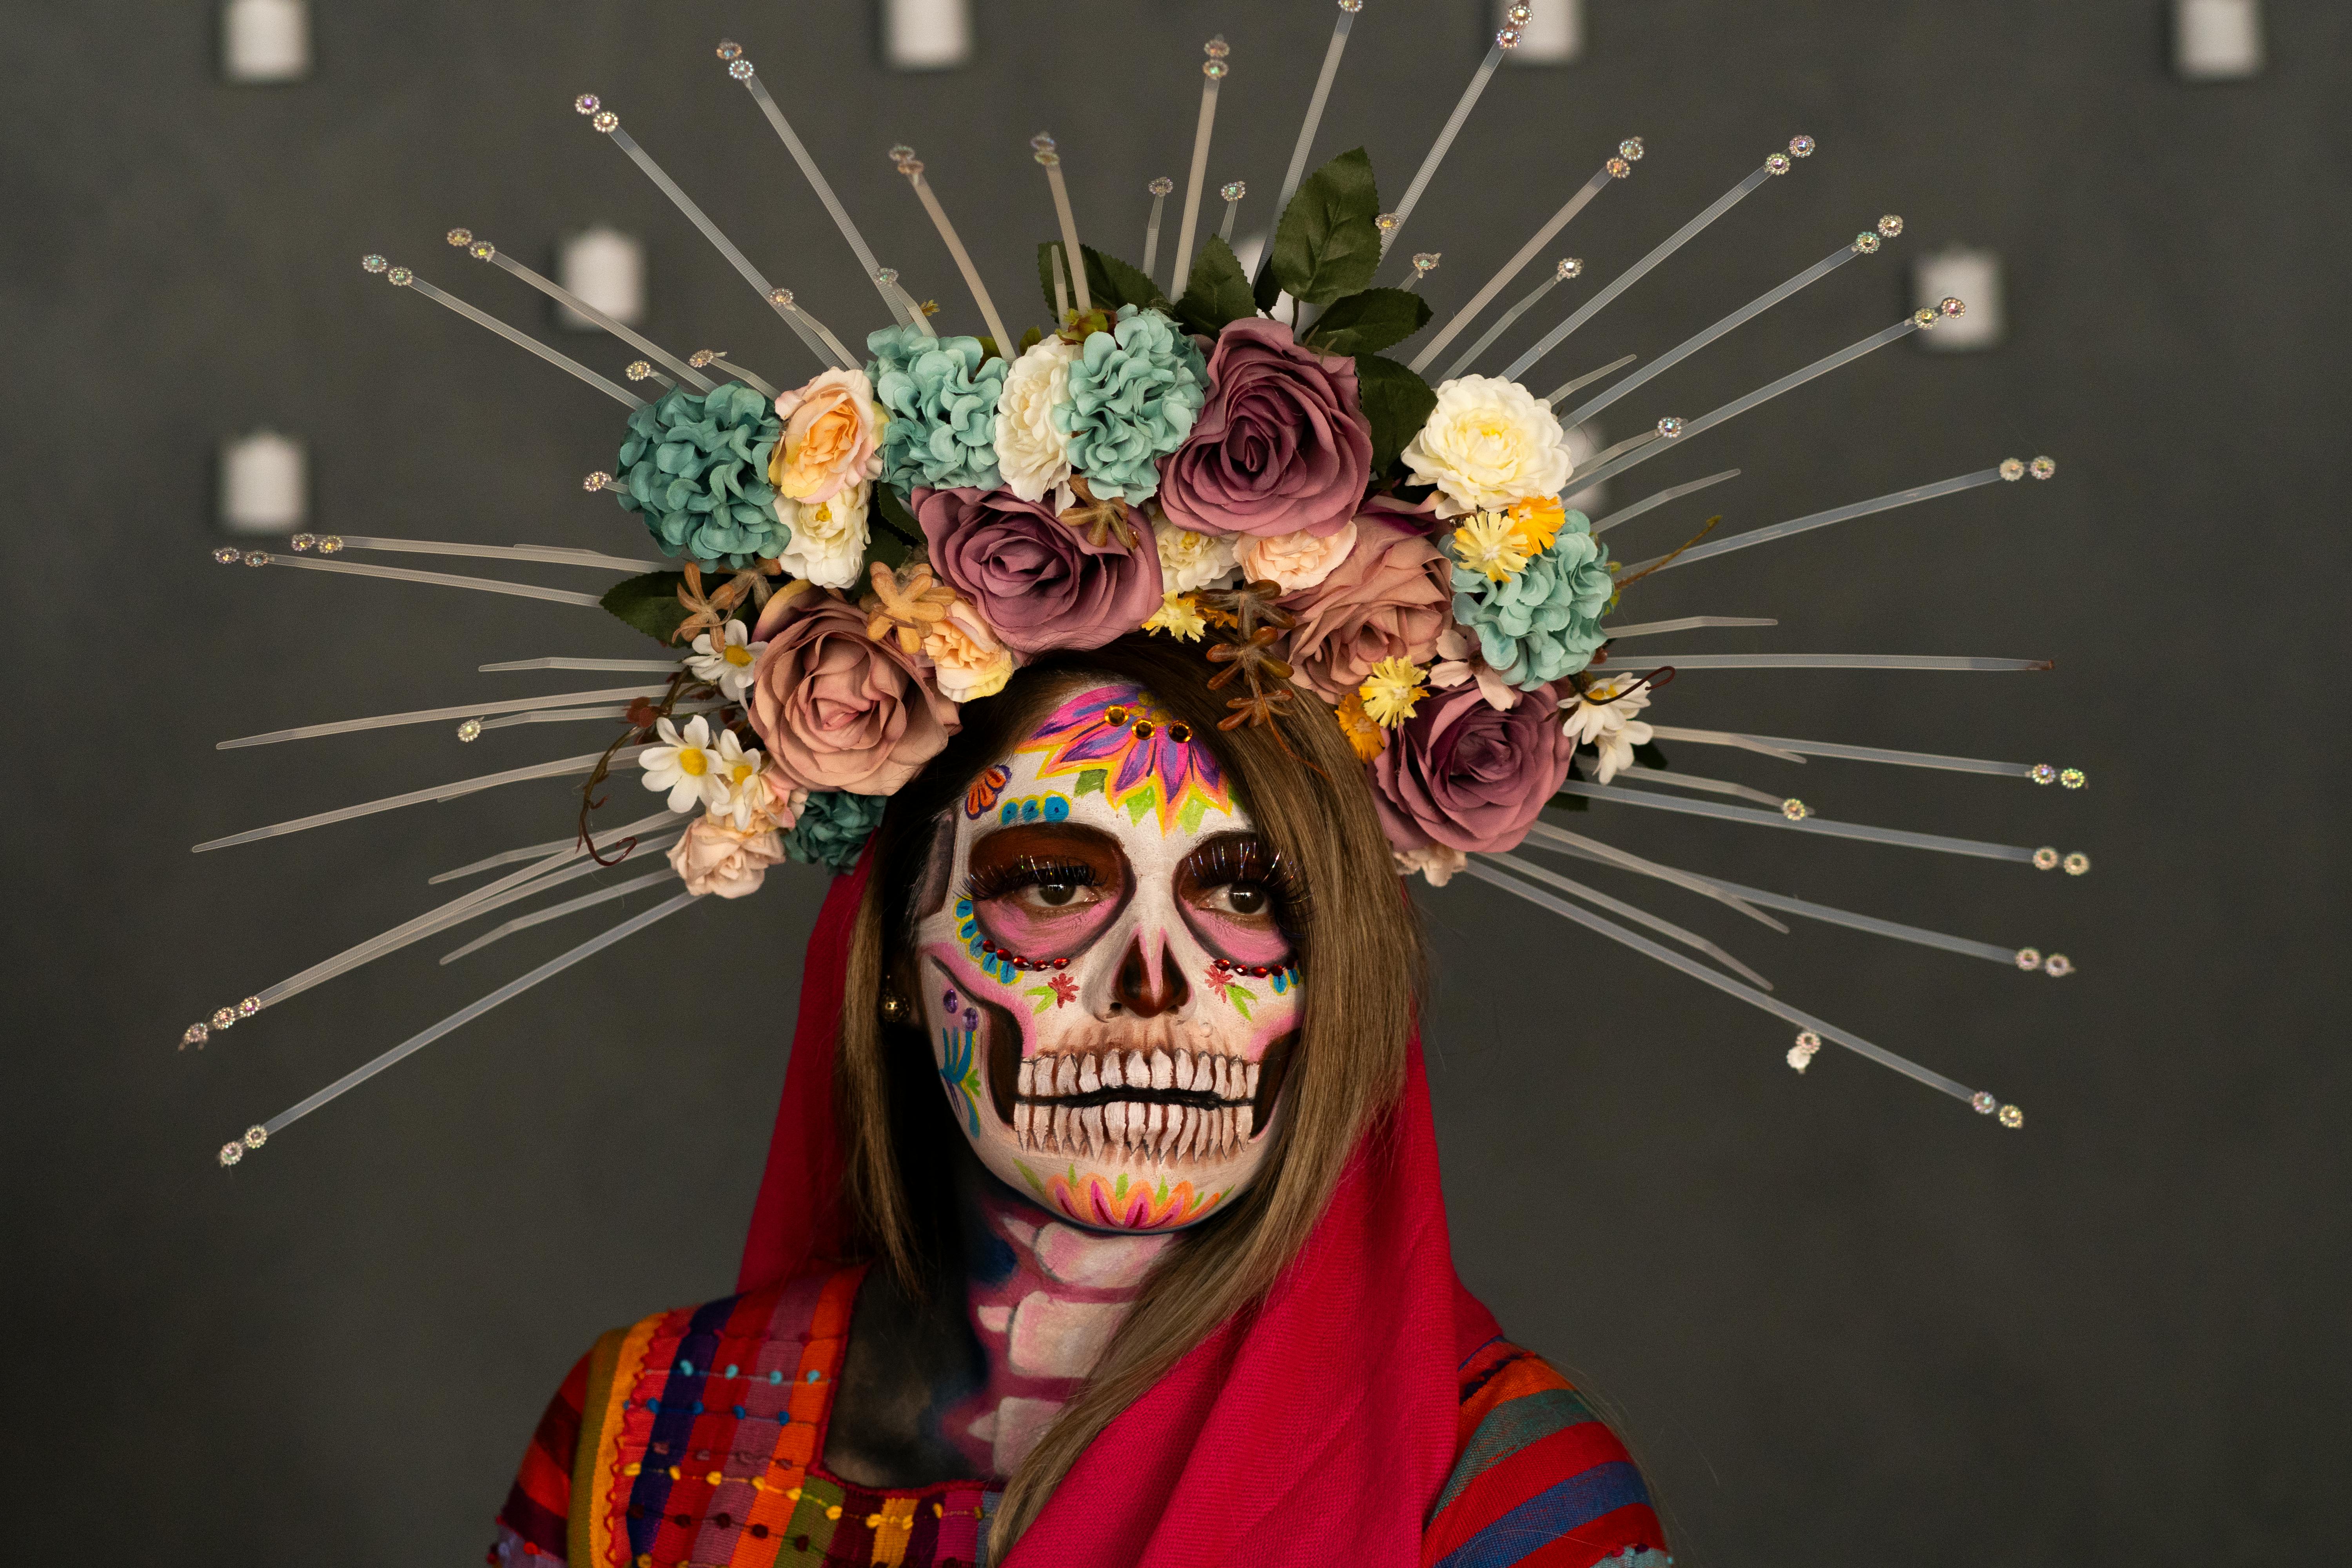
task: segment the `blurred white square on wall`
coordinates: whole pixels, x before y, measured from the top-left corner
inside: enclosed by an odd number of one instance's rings
[[[263,534],[292,531],[302,526],[307,517],[307,456],[303,445],[297,439],[266,429],[224,441],[219,455],[218,520],[225,531],[238,534]]]
[[[310,31],[307,0],[227,0],[222,10],[222,61],[226,79],[237,84],[267,84],[299,80],[308,76],[310,65]]]
[[[2175,0],[2175,68],[2184,79],[2201,81],[2241,79],[2257,75],[2264,65],[2264,40],[2260,0]]]
[[[1527,0],[1531,11],[1528,21],[1521,26],[1521,43],[1507,56],[1508,63],[1525,66],[1566,64],[1581,57],[1585,40],[1582,0]],[[1507,24],[1514,0],[1498,0],[1496,9],[1497,28]]]
[[[950,69],[969,64],[974,51],[970,0],[882,0],[883,49],[886,63],[894,69],[915,71]]]
[[[1601,427],[1593,420],[1566,430],[1565,439],[1575,471],[1588,467],[1593,457],[1605,448]],[[1563,497],[1563,505],[1568,509],[1584,512],[1588,518],[1601,518],[1607,505],[1608,483],[1604,481]]]
[[[1965,307],[1963,314],[1941,319],[1932,329],[1914,335],[1924,349],[1939,352],[1966,352],[1988,349],[2000,342],[2006,332],[2000,257],[1990,250],[1956,247],[1924,255],[1915,266],[1916,309],[1937,309],[1946,298],[1958,298]]]
[[[607,226],[598,224],[562,241],[557,260],[557,282],[584,301],[625,324],[640,325],[646,311],[646,258],[642,246],[635,237]],[[592,331],[600,330],[594,322],[568,305],[557,305],[557,321],[566,329]]]

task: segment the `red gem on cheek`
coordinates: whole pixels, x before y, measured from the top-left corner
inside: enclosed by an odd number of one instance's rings
[[[1053,961],[1053,968],[1061,969],[1066,968],[1070,961],[1067,957],[1061,957]]]

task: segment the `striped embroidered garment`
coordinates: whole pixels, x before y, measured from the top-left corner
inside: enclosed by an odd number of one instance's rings
[[[847,1485],[823,1470],[821,1447],[862,1268],[806,1276],[772,1289],[660,1314],[607,1335],[572,1370],[541,1418],[499,1519],[488,1563],[551,1568],[813,1568],[818,1564],[871,1564],[909,1568],[980,1568],[997,1490],[977,1481],[882,1491]],[[1497,1337],[1461,1364],[1458,1457],[1428,1519],[1422,1560],[1439,1568],[1665,1568],[1663,1535],[1639,1474],[1614,1436],[1555,1371],[1533,1354]]]

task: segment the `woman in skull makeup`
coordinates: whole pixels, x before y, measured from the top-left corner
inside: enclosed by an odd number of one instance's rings
[[[1309,704],[1278,726],[1224,731],[1198,654],[1132,637],[1087,653],[1049,655],[964,710],[961,733],[895,796],[858,871],[837,880],[811,945],[799,1031],[739,1297],[659,1315],[601,1340],[552,1402],[500,1520],[499,1556],[591,1563],[1664,1563],[1663,1536],[1638,1474],[1610,1431],[1545,1363],[1507,1342],[1452,1275],[1414,1023],[1420,939],[1360,770],[1330,714]]]

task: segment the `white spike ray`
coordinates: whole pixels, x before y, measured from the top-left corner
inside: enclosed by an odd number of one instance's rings
[[[758,78],[748,58],[740,58],[729,65],[730,73],[744,86],[821,201],[858,262],[866,277],[877,288],[887,306],[892,304],[888,289],[880,277],[884,269],[817,164],[778,105]]]
[[[1700,616],[1643,623],[1636,623],[1609,628],[1608,635],[1612,642],[1631,637],[1685,630],[1729,627],[1769,627],[1780,625],[1778,619],[1766,617],[1711,616]]]
[[[1341,5],[1274,209],[1276,220],[1279,220],[1303,180],[1308,158],[1354,21],[1355,11],[1346,5]],[[1271,265],[1272,245],[1266,246],[1262,267]]]
[[[489,673],[556,670],[628,672],[673,672],[680,667],[682,659],[661,659],[552,657],[491,663],[478,666],[478,672]]]
[[[1504,43],[1505,32],[1499,32],[1408,185],[1393,214],[1396,222],[1381,236],[1381,258],[1385,258],[1500,64],[1503,55],[1510,46]]]
[[[396,283],[440,304],[462,317],[488,330],[607,395],[633,409],[643,405],[644,401],[619,384],[425,280],[405,268],[396,268],[388,275],[407,274],[405,280]]]
[[[250,552],[244,558],[245,563],[278,566],[484,592],[583,607],[603,608],[599,595],[506,581],[352,562],[332,561],[264,552]]]
[[[677,881],[677,874],[666,865],[662,868],[512,919],[442,956],[438,962],[443,966],[488,946],[508,936],[585,909],[614,900],[658,883]]]
[[[1593,417],[1633,390],[1864,253],[1850,241],[1817,263],[1707,327],[1660,358],[1560,417],[1562,426],[1571,427]],[[1556,405],[1572,390],[1567,385],[1553,392],[1549,400]]]
[[[847,368],[857,363],[828,329],[793,303],[790,292],[774,286],[628,133],[614,121],[607,134],[697,227],[800,338],[814,355],[830,367]]]
[[[1530,878],[1654,931],[1709,956],[1765,992],[1774,989],[1769,981],[1712,942],[1630,904],[1507,853],[1483,854],[1480,858]]]
[[[1614,177],[1605,163],[1447,322],[1411,362],[1410,368],[1419,374],[1495,298],[1508,282],[1572,220]],[[1477,346],[1466,356],[1475,358]],[[1459,374],[1458,366],[1448,375]]]
[[[262,1009],[271,1006],[441,930],[580,875],[599,867],[574,837],[543,853],[522,857],[530,861],[520,868],[355,944],[255,994],[254,999]],[[677,819],[666,811],[609,834],[609,845],[619,845],[638,829],[657,827]]]
[[[631,708],[627,703],[583,708],[537,709],[481,720],[477,733],[524,724],[618,720],[625,718]],[[723,700],[676,703],[670,710],[672,717],[681,718],[715,711],[731,705]]]
[[[1614,785],[1601,786],[1571,780],[1562,783],[1559,793],[1737,822],[1905,847],[1910,847],[2032,865],[2036,852],[2030,848],[1924,833],[1824,820],[1809,816],[1800,818],[1786,814],[1704,801],[1686,800]]]
[[[604,753],[600,752],[516,768],[390,796],[250,830],[197,845],[194,853],[229,847],[418,804],[438,802],[509,784],[592,772]],[[633,765],[646,746],[625,747],[612,755],[612,766]]]
[[[1780,808],[1786,797],[1774,795],[1739,784],[1671,771],[1654,769],[1636,764],[1619,769],[1618,776],[1630,777],[1638,782],[1735,797],[1776,809]]]
[[[1568,901],[1533,887],[1499,869],[1473,861],[1465,871],[1678,970],[1715,988],[1900,1073],[1965,1102],[1972,1101],[1976,1092],[1956,1081],[1790,1005]]]
[[[1736,468],[1666,489],[1623,508],[1593,523],[1590,531],[1596,537],[1621,524],[1684,496],[1740,476],[1742,470]]]
[[[667,563],[610,555],[581,549],[521,544],[494,545],[345,534],[336,536],[341,551],[365,551],[509,560],[641,573],[665,570]]]
[[[577,295],[497,249],[486,240],[478,239],[465,247],[467,254],[488,260],[545,296],[559,302],[672,371],[698,391],[707,392],[716,384],[687,362],[665,350],[642,334]]]
[[[1801,917],[2019,968],[2017,950],[1871,917],[1689,872],[1678,871],[1648,861],[1622,867],[1743,908],[1756,903]],[[1620,852],[1599,853],[1609,847],[1552,830],[1554,838],[1569,841],[1541,847],[1602,864],[1617,864],[1634,860]],[[1788,930],[1775,921],[1776,929]]]
[[[1907,318],[1680,426],[1675,438],[1635,450],[1580,478],[1581,485],[1595,485],[1716,426],[1727,422],[1793,389],[1921,330],[1916,321]]]
[[[1671,666],[1678,670],[1836,668],[1887,670],[2005,672],[2048,670],[2055,667],[2052,660],[1957,656],[1834,654],[1644,654],[1612,664],[1612,668],[1648,670]]]
[[[1629,571],[1664,570],[1755,545],[1769,542],[1815,529],[1950,495],[2002,480],[2001,471],[1997,467],[1837,508],[1696,545],[1669,557],[1661,556],[1625,570]]]
[[[1602,842],[1539,821],[1531,825],[1526,845],[1573,855],[1660,879],[1722,903],[1751,920],[1784,935],[1790,927],[1732,895],[1723,892],[1709,879],[1669,868]]]
[[[427,885],[436,885],[454,880],[503,865],[545,858],[574,847],[577,843],[577,834],[540,845],[505,851],[429,878]],[[603,831],[614,842],[632,833],[638,833],[670,819],[673,815],[665,810],[626,825]]]
[[[778,395],[778,389],[750,370],[714,355],[708,363],[772,401]]]
[[[271,1136],[410,1055],[553,975],[688,906],[698,896],[682,892],[671,900],[640,914],[534,969],[376,1058],[263,1124],[265,1135]]]
[[[1732,208],[1771,176],[1769,164],[1759,167],[1702,211],[1507,366],[1501,378],[1517,382],[1532,366],[1643,277]]]
[[[216,742],[216,750],[236,749],[398,726],[510,712],[540,708],[554,708],[620,700],[636,696],[658,694],[657,686],[649,693],[646,683],[634,686],[480,702],[290,728]]]
[[[2000,776],[2033,778],[2037,765],[1856,745],[1654,725],[1657,738],[1697,743],[1732,745],[1801,762],[1806,754],[1840,759]]]
[[[1554,395],[1565,395],[1602,378],[1633,363],[1640,357],[1636,354],[1626,354],[1567,384],[1563,391]]]

